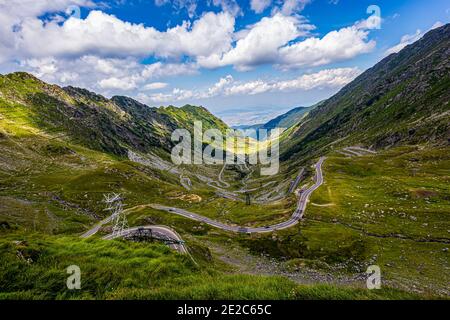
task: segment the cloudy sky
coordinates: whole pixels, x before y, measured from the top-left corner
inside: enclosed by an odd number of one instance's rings
[[[114,95],[128,95],[151,106],[195,104],[203,105],[232,125],[263,122],[294,107],[310,105],[330,96],[362,72],[387,55],[398,51],[421,37],[425,32],[450,21],[450,6],[447,0],[378,0],[251,0],[247,1],[219,0],[0,0],[0,73],[27,71],[50,83],[83,87],[110,97]]]

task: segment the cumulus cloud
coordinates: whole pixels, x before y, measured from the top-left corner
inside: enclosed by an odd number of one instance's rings
[[[337,68],[335,69],[327,69],[314,73],[302,75],[294,79],[279,81],[266,81],[261,79],[245,82],[236,81],[231,75],[222,78],[208,89],[201,91],[186,90],[177,88],[168,93],[158,93],[150,95],[140,95],[139,98],[149,103],[162,103],[182,101],[190,99],[206,99],[219,96],[255,95],[268,92],[281,92],[304,91],[322,88],[339,88],[344,86],[358,76],[362,72],[356,68]]]
[[[403,36],[402,37],[399,43],[385,51],[385,56],[395,53],[397,53],[407,46],[415,42],[423,37],[426,32],[423,32],[419,29],[418,28],[414,34],[407,34]],[[442,26],[443,24],[442,22],[438,21],[437,22],[433,24],[433,25],[428,31]]]
[[[48,56],[47,58],[39,59],[29,59],[21,62],[22,67],[31,69],[36,76],[40,78],[44,78],[48,76],[53,76],[58,70],[57,61],[53,58],[49,58]]]
[[[225,88],[224,93],[226,95],[248,94],[253,95],[266,92],[272,92],[304,90],[310,90],[318,88],[334,88],[341,87],[353,80],[353,79],[361,73],[358,68],[339,68],[335,69],[327,69],[314,73],[306,74],[294,79],[281,81],[271,82],[260,80],[252,81],[244,83],[239,83]]]
[[[343,28],[339,30],[330,32],[322,38],[311,37],[299,42],[280,48],[279,53],[279,58],[278,63],[281,68],[290,68],[308,66],[318,66],[328,64],[332,62],[339,61],[352,58],[358,55],[370,52],[375,48],[376,42],[372,40],[368,40],[368,33],[370,32],[355,25],[354,26]]]
[[[163,6],[169,4],[171,4],[174,10],[179,11],[185,9],[188,13],[189,17],[192,18],[197,15],[198,0],[155,0],[155,4],[158,6]],[[241,9],[236,1],[237,0],[208,0],[206,5],[220,7],[224,11],[230,13],[235,16],[241,13]]]
[[[311,37],[304,40],[299,39],[309,36],[314,27],[297,14],[309,1],[305,0],[285,1],[273,15],[262,19],[256,23],[236,32],[234,14],[240,9],[235,0],[210,0],[211,5],[220,6],[225,10],[219,13],[208,12],[192,22],[186,21],[176,26],[163,31],[139,24],[127,22],[98,10],[92,10],[83,20],[72,16],[62,21],[53,19],[44,21],[38,16],[45,12],[58,12],[73,4],[84,6],[95,6],[91,0],[44,0],[39,2],[28,0],[11,0],[11,2],[0,2],[3,10],[0,14],[2,22],[0,26],[0,62],[17,60],[42,59],[75,60],[87,56],[97,56],[104,63],[95,67],[101,70],[112,67],[106,59],[126,59],[130,57],[137,60],[147,57],[154,57],[161,61],[170,61],[187,59],[204,68],[214,68],[232,65],[238,70],[244,71],[263,64],[272,64],[284,69],[295,67],[322,65],[349,58],[371,51],[375,45],[374,41],[368,41],[368,32],[361,24],[331,32],[322,38]],[[129,80],[114,76],[103,80],[102,88],[111,88],[119,84],[118,79]],[[266,0],[260,0],[250,3],[257,11],[271,4]],[[158,0],[157,5],[164,5],[170,1]],[[179,0],[178,6],[187,5],[186,1]],[[125,87],[133,87],[132,82]]]
[[[204,57],[200,57],[198,61],[201,66],[209,68],[214,68],[227,65],[233,65],[239,70],[247,70],[257,65],[276,62],[278,57],[278,52],[280,48],[290,41],[295,39],[302,35],[306,35],[308,31],[315,27],[306,23],[302,19],[298,17],[285,16],[278,13],[271,17],[265,17],[255,24],[248,27],[245,33],[242,33],[235,46],[230,50],[222,54],[218,53]]]
[[[142,91],[153,90],[157,90],[165,88],[169,85],[168,84],[164,82],[152,82],[154,83],[149,83],[145,85],[141,88]]]
[[[84,19],[70,18],[61,25],[55,22],[46,23],[36,18],[31,18],[23,20],[20,26],[20,30],[15,35],[15,51],[23,55],[42,56],[74,56],[86,54],[95,54],[103,56],[146,56],[153,55],[168,58],[175,58],[183,55],[194,56],[205,56],[229,50],[234,28],[234,17],[227,13],[207,13],[193,23],[185,22],[181,25],[169,29],[164,32],[159,31],[152,27],[125,22],[112,15],[94,10]]]
[[[207,12],[190,21],[185,21],[176,26],[161,30],[142,24],[127,22],[113,15],[102,12],[93,0],[0,0],[0,70],[21,70],[31,72],[46,81],[65,85],[72,84],[103,93],[130,92],[136,93],[167,88],[167,77],[195,74],[202,68],[213,68],[230,66],[243,71],[265,64],[275,65],[281,69],[322,65],[349,58],[370,51],[376,43],[368,40],[368,31],[361,23],[329,33],[322,38],[311,37],[311,32],[315,27],[298,14],[309,1],[273,1],[277,8],[272,14],[240,30],[235,31],[235,17],[242,12],[236,0],[208,0],[208,5],[222,8],[221,12]],[[301,84],[280,82],[278,86],[273,83],[261,80],[239,83],[231,77],[226,77],[207,90],[200,92],[193,90],[174,89],[168,93],[153,93],[155,101],[175,99],[204,98],[221,95],[257,94],[263,92],[299,89]],[[67,8],[73,5],[90,8],[89,14],[83,18],[68,15]],[[253,11],[262,11],[273,5],[271,0],[253,0],[250,4]],[[157,5],[189,6],[190,0],[156,0]],[[143,65],[142,59],[152,56],[157,62]],[[306,84],[309,78],[302,78],[301,83]]]
[[[159,78],[176,76],[183,75],[190,75],[198,73],[198,66],[193,63],[167,63],[157,62],[152,64],[143,66],[142,76],[146,79],[153,78]]]
[[[399,52],[400,51],[408,45],[420,39],[423,35],[423,33],[419,29],[413,34],[409,34],[402,36],[402,37],[399,43],[392,47],[387,50],[386,50],[385,54],[388,55]]]
[[[105,89],[112,89],[128,91],[136,88],[136,83],[127,78],[122,78],[110,77],[112,78],[103,79],[99,81],[99,84],[100,88]]]
[[[288,16],[299,13],[303,10],[305,6],[311,2],[311,0],[285,0],[283,1],[276,1],[278,5],[273,8],[272,13],[280,13],[286,16]],[[261,13],[272,4],[272,0],[251,0],[250,6],[252,10],[256,13]]]
[[[158,6],[162,6],[168,4],[172,4],[172,6],[175,10],[179,11],[183,9],[186,9],[190,18],[194,17],[196,13],[197,5],[197,1],[195,0],[155,0],[155,4]]]
[[[307,4],[311,2],[311,0],[285,0],[281,8],[281,12],[285,15],[289,15],[302,11]]]
[[[169,93],[158,93],[150,95],[140,94],[137,97],[137,99],[146,103],[153,104],[181,101],[185,100],[187,101],[196,98],[197,95],[191,90],[186,90],[175,88]]]
[[[235,16],[241,14],[242,14],[241,8],[240,7],[236,1],[237,0],[212,0],[212,4],[215,6],[220,7],[224,12],[228,12]]]
[[[32,0],[0,0],[0,12],[2,13],[11,20],[19,21],[20,19],[28,17],[34,17],[39,16],[45,13],[52,12],[65,12],[71,6],[90,7],[94,7],[97,5],[91,0],[38,0],[40,1]]]
[[[296,79],[278,82],[274,84],[275,88],[280,91],[299,90],[310,90],[314,88],[325,88],[323,87],[337,88],[342,87],[350,82],[358,76],[362,72],[357,68],[337,68],[335,69],[328,69],[322,70],[316,73],[303,75]]]
[[[153,80],[158,79],[181,75],[189,75],[197,73],[198,69],[195,64],[177,63],[165,63],[157,62],[147,65],[143,65],[137,60],[133,58],[120,59],[118,58],[102,58],[92,55],[88,55],[73,59],[59,59],[53,58],[29,59],[22,62],[19,66],[21,70],[30,72],[47,82],[58,83],[63,85],[74,84],[105,94],[117,92],[124,92],[139,89],[143,91],[161,89],[165,88],[167,84],[163,82],[148,82]]]
[[[308,35],[315,27],[307,23],[300,16],[287,16],[277,12],[274,16],[261,19],[258,23],[251,26],[244,32],[238,34],[239,38],[232,49],[222,54],[215,54],[205,57],[201,57],[198,61],[202,67],[213,68],[232,65],[238,70],[247,70],[262,64],[273,64],[282,69],[324,65],[352,58],[358,55],[370,52],[375,48],[377,42],[368,39],[369,32],[366,20],[358,21],[355,25],[330,32],[321,38],[309,37],[302,41],[296,41],[299,37]]]
[[[272,1],[270,0],[251,0],[250,4],[251,8],[254,12],[259,14],[261,13],[267,8],[271,5]]]

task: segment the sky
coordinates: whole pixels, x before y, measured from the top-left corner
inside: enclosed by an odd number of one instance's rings
[[[45,81],[63,86],[71,85],[85,88],[106,96],[125,95],[152,106],[196,104],[202,105],[231,125],[262,123],[295,107],[311,105],[331,96],[361,73],[388,55],[397,52],[420,38],[428,31],[450,21],[450,3],[446,0],[285,0],[197,0],[0,0],[0,73],[27,71]]]

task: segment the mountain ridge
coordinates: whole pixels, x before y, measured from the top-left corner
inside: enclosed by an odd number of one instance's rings
[[[450,80],[450,24],[430,31],[421,39],[405,48],[398,53],[390,55],[363,73],[333,96],[311,111],[306,118],[297,125],[284,143],[282,160],[290,159],[295,155],[316,154],[332,150],[334,142],[339,141],[338,145],[360,143],[377,148],[381,148],[403,144],[429,143],[448,144],[449,120],[448,107]]]
[[[126,156],[129,148],[143,152],[149,152],[153,147],[161,148],[169,152],[173,144],[170,139],[172,132],[178,128],[185,128],[193,132],[193,122],[199,120],[205,123],[205,128],[218,127],[223,130],[227,128],[226,124],[202,107],[187,105],[181,108],[170,106],[166,108],[161,108],[150,107],[129,97],[114,96],[110,99],[86,89],[69,86],[63,88],[56,85],[48,84],[32,75],[24,72],[17,72],[4,75],[0,75],[0,103],[8,108],[8,112],[21,114],[27,118],[29,122],[45,131],[66,133],[71,139],[77,139],[83,144],[95,149],[113,153],[119,156]]]

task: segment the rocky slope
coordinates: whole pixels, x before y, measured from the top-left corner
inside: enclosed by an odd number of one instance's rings
[[[406,144],[448,144],[449,140],[450,106],[449,107],[450,89],[450,24],[428,32],[420,41],[408,46],[398,53],[389,56],[362,74],[338,93],[313,110],[307,117],[300,122],[283,145],[283,159],[301,158],[301,155],[321,153],[339,146],[358,143],[377,148]]]
[[[13,73],[4,76],[0,75],[0,104],[3,116],[7,118],[26,118],[29,123],[46,132],[52,134],[57,133],[85,146],[120,156],[126,155],[128,149],[144,152],[157,148],[170,151],[172,144],[170,140],[172,131],[178,128],[185,128],[192,130],[193,121],[201,120],[206,128],[215,127],[226,129],[226,125],[202,107],[188,106],[180,108],[170,107],[152,108],[127,97],[115,97],[109,99],[84,89],[71,87],[61,88],[55,85],[50,85],[26,73]]]

